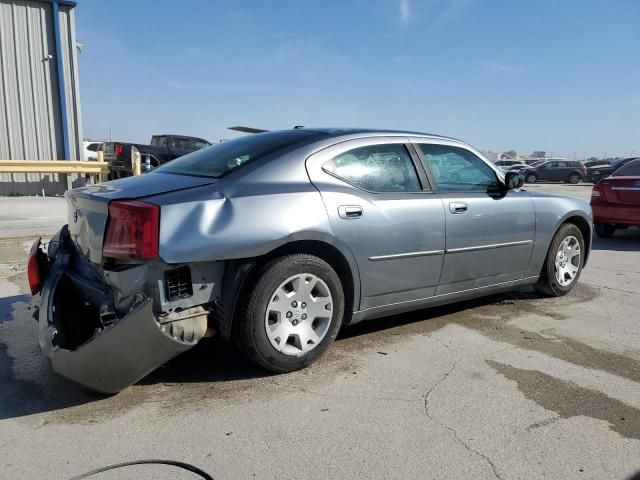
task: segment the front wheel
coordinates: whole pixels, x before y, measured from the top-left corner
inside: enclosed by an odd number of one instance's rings
[[[547,296],[564,296],[576,285],[584,263],[585,248],[582,233],[578,227],[572,224],[564,224],[558,230],[551,243],[538,281],[534,286],[537,291]]]
[[[309,365],[319,358],[336,336],[341,325],[344,312],[344,293],[339,277],[330,265],[318,257],[304,254],[295,254],[281,257],[270,261],[261,266],[253,277],[253,281],[245,293],[239,300],[240,304],[239,315],[236,321],[235,337],[239,347],[251,361],[272,372],[281,373],[297,370]]]
[[[537,179],[537,176],[534,174],[527,174],[525,178],[525,181],[528,183],[536,183]]]

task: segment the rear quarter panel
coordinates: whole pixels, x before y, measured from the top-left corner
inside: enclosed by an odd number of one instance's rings
[[[223,178],[217,184],[150,197],[149,201],[161,205],[160,255],[166,263],[175,263],[249,258],[263,255],[288,242],[299,240],[314,240],[325,241],[332,244],[342,251],[344,247],[334,237],[320,193],[310,182],[304,166],[304,158],[300,158],[299,153],[293,152],[273,162],[266,161],[255,165],[249,165]]]

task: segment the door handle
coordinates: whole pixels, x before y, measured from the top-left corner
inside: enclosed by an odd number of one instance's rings
[[[363,213],[363,208],[358,205],[343,205],[338,207],[338,213],[341,218],[348,219],[358,218],[362,217]]]
[[[450,203],[449,204],[449,209],[452,214],[463,214],[467,212],[468,207],[466,203],[458,202],[452,202]]]

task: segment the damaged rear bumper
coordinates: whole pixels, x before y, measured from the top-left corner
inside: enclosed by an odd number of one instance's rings
[[[188,342],[171,336],[164,332],[153,313],[153,300],[148,298],[139,303],[126,314],[105,325],[97,323],[86,340],[77,346],[65,348],[61,345],[59,329],[65,328],[66,319],[64,315],[70,307],[61,305],[64,296],[57,294],[60,288],[64,288],[64,274],[69,268],[73,253],[65,247],[64,239],[61,239],[55,255],[51,258],[48,273],[41,292],[41,303],[39,313],[39,344],[44,354],[50,359],[53,370],[58,374],[97,392],[112,394],[116,393],[133,384],[164,363],[194,346],[198,341]],[[87,322],[96,322],[87,318]]]

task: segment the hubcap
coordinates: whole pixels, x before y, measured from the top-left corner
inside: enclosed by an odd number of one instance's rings
[[[267,307],[265,317],[265,329],[270,342],[277,351],[290,356],[300,356],[314,349],[323,339],[327,333],[331,320],[333,308],[333,303],[331,293],[326,283],[314,274],[302,273],[291,277],[284,281],[274,292]]]
[[[580,268],[581,262],[581,250],[579,240],[574,236],[568,236],[560,243],[555,259],[555,273],[556,279],[561,286],[568,286],[574,281]]]

